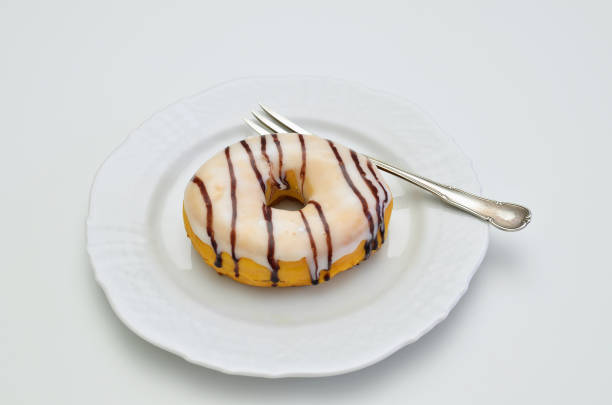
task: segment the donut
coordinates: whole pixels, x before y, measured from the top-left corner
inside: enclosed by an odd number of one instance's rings
[[[221,275],[227,276],[241,283],[262,287],[315,285],[328,280],[371,256],[385,242],[393,201],[390,190],[375,166],[364,156],[344,146],[316,136],[291,133],[248,137],[229,146],[212,157],[199,168],[186,187],[183,205],[183,218],[188,237],[202,258]],[[305,205],[297,211],[274,208],[274,204],[284,198],[293,198]]]

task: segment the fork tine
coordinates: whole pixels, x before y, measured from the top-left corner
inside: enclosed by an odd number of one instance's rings
[[[256,132],[260,135],[266,135],[270,133],[269,130],[266,129],[254,121],[250,119],[244,119],[245,123]]]
[[[268,107],[260,103],[261,109],[265,112],[271,117],[289,129],[293,132],[301,134],[306,134],[306,135],[310,134],[310,133],[293,122],[281,115],[275,112]]]
[[[270,129],[272,133],[284,133],[289,131],[285,128],[279,125],[273,121],[258,113],[253,111],[252,114],[258,121],[266,127]]]

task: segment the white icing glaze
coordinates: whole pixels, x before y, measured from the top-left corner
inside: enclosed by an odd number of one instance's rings
[[[333,255],[332,263],[354,251],[361,242],[373,238],[360,201],[344,177],[339,164],[327,140],[311,135],[304,135],[306,154],[306,168],[303,188],[305,201],[315,200],[320,204],[330,228]],[[238,258],[246,257],[271,270],[268,258],[268,232],[262,209],[265,199],[245,148],[239,142],[228,147],[236,179],[236,202],[237,208],[235,253]],[[319,271],[327,269],[328,253],[325,230],[314,204],[308,204],[301,210],[308,221],[317,250],[317,257],[313,258],[309,237],[299,212],[272,208],[272,218],[275,246],[275,259],[281,261],[296,261],[306,258],[314,280],[320,275],[314,273],[316,259]],[[205,185],[212,204],[214,237],[218,246],[217,251],[231,253],[230,237],[232,212],[230,177],[225,151],[221,151],[201,166],[195,174]],[[190,181],[185,191],[184,206],[187,217],[194,232],[204,243],[212,245],[206,230],[207,208],[197,185]],[[271,136],[266,135],[266,151],[270,161],[270,166],[261,152],[261,136],[255,136],[245,139],[253,154],[255,163],[265,185],[271,177],[273,181],[279,181],[279,154]],[[375,197],[359,172],[351,156],[350,148],[334,143],[336,148],[355,187],[365,200],[374,224],[374,233],[378,232],[379,223]],[[302,151],[298,134],[278,134],[283,156],[282,166],[283,174],[292,170],[298,179],[302,163]],[[390,190],[376,169],[378,181],[367,168],[367,158],[357,153],[359,162],[367,177],[375,185],[383,214],[391,200]],[[380,184],[385,188],[389,199],[384,203],[384,194]]]

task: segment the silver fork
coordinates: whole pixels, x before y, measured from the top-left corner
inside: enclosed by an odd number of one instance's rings
[[[506,202],[501,202],[484,198],[451,186],[447,186],[403,170],[371,157],[366,157],[380,169],[403,179],[437,196],[445,202],[490,223],[501,230],[508,231],[517,231],[524,228],[531,220],[530,210],[520,205]],[[260,135],[266,135],[272,133],[279,133],[292,132],[306,135],[311,133],[298,125],[267,107],[259,104],[264,113],[252,112],[254,119],[244,119],[247,124]]]

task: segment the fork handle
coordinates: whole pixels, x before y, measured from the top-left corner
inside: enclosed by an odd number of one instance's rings
[[[520,205],[506,202],[501,202],[484,198],[451,186],[443,185],[433,181],[410,173],[370,157],[368,158],[380,169],[410,182],[415,185],[430,192],[438,197],[448,204],[467,212],[481,219],[489,222],[496,227],[505,231],[517,231],[524,228],[531,221],[531,214],[529,209]]]

